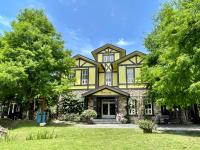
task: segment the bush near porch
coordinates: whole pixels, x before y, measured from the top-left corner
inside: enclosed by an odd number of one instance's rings
[[[94,122],[91,120],[97,117],[97,114],[95,110],[89,109],[87,110],[85,110],[81,115],[81,120],[84,122],[91,124]]]

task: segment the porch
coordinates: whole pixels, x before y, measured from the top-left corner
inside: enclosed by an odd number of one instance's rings
[[[129,94],[121,90],[106,86],[102,86],[104,87],[99,87],[98,89],[92,90],[83,94],[83,95],[85,98],[85,109],[92,109],[96,111],[97,113],[97,119],[116,119],[117,114],[122,113],[120,114],[127,115],[128,112],[127,107],[128,102]]]

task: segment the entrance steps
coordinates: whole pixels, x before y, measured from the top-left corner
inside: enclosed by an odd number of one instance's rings
[[[94,124],[120,124],[120,122],[117,122],[116,119],[93,119]]]

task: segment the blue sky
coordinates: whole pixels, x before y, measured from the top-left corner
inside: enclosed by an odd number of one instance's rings
[[[91,51],[103,45],[103,44],[110,43],[126,49],[128,54],[136,49],[143,52],[147,52],[143,45],[144,39],[149,32],[151,32],[153,25],[153,18],[160,9],[162,3],[166,0],[1,0],[0,11],[0,33],[3,33],[4,30],[10,30],[10,21],[14,20],[16,16],[20,9],[27,8],[42,8],[59,33],[61,33],[65,42],[65,47],[72,50],[74,55],[79,53],[92,58]]]

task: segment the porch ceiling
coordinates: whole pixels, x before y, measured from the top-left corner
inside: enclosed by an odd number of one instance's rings
[[[82,96],[86,97],[87,96],[92,95],[96,96],[101,95],[107,95],[105,96],[114,95],[123,95],[129,97],[130,95],[130,94],[119,89],[114,88],[109,86],[102,86],[96,89],[92,90],[91,90],[87,92],[82,94]]]

